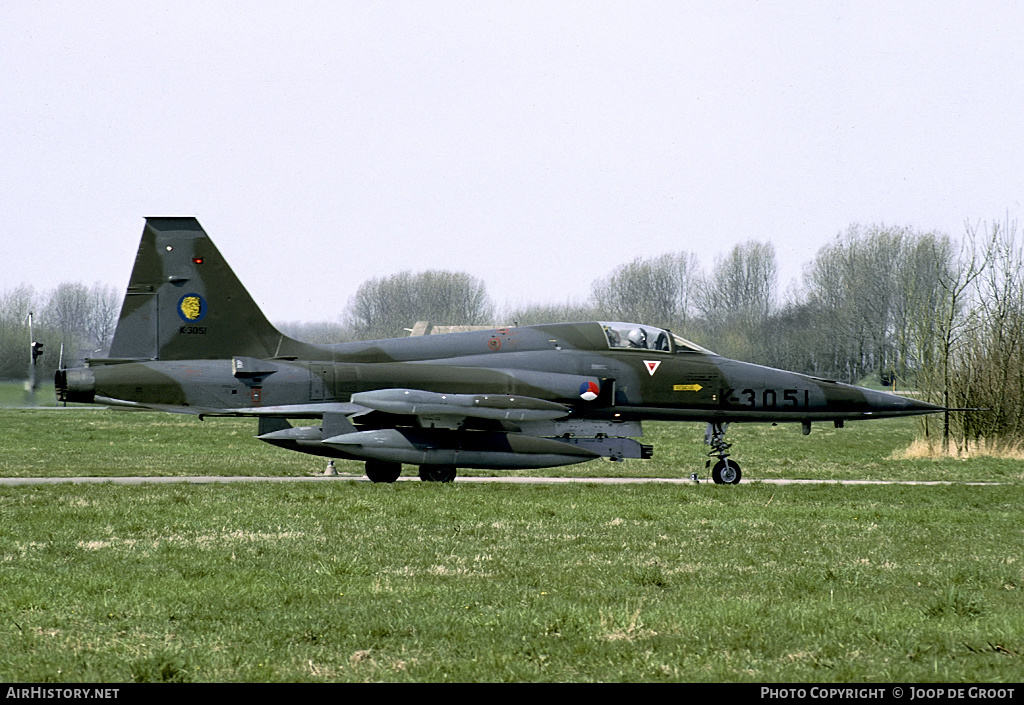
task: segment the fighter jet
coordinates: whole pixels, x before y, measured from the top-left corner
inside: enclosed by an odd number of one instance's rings
[[[257,417],[259,439],[282,448],[320,456],[364,461],[366,476],[374,482],[395,482],[405,464],[418,466],[421,481],[454,481],[458,468],[497,469],[546,468],[605,458],[615,461],[652,458],[653,448],[640,442],[643,420],[703,422],[713,481],[738,484],[742,470],[730,455],[725,433],[730,423],[797,423],[809,434],[812,423],[881,418],[941,412],[942,406],[787,371],[726,359],[667,330],[639,323],[601,321],[497,328],[488,330],[327,345],[308,344],[281,334],[267,319],[194,217],[147,218],[108,358],[86,360],[86,367],[57,371],[55,385],[59,401],[103,404],[111,407],[215,416]],[[312,419],[312,425],[293,426],[291,420]]]

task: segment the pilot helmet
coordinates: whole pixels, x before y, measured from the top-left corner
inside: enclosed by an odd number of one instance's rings
[[[630,330],[627,337],[631,344],[637,347],[646,347],[646,334],[644,330],[640,328],[635,328]]]

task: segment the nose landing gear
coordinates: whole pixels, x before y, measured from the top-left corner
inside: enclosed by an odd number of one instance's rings
[[[729,423],[713,422],[708,422],[705,436],[705,444],[711,446],[713,450],[707,454],[718,459],[711,471],[713,481],[717,484],[739,484],[742,475],[739,465],[734,461],[729,459],[728,449],[733,445],[724,441],[724,437]],[[706,467],[711,465],[710,457],[706,463]]]

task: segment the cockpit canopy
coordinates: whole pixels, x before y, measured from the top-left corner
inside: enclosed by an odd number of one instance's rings
[[[609,347],[617,349],[644,349],[665,352],[715,354],[710,351],[667,330],[641,324],[618,322],[600,322],[608,341]]]

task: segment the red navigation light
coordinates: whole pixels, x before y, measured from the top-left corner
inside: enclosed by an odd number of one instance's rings
[[[194,264],[202,264],[203,262],[203,258],[201,257],[195,257],[191,259]]]

